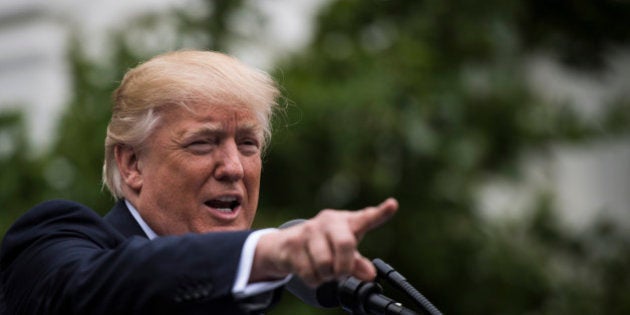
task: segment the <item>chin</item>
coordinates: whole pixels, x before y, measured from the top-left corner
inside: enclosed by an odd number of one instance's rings
[[[216,224],[215,224],[210,227],[202,229],[203,233],[214,232],[233,231],[237,231],[246,230],[250,228],[250,226],[246,224],[236,223],[232,224],[226,225]]]

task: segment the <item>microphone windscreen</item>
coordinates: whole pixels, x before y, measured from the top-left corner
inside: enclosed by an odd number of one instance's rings
[[[287,290],[304,302],[312,306],[324,308],[331,308],[339,306],[339,302],[337,296],[338,281],[332,281],[324,283],[315,288],[309,286],[305,283],[297,276],[293,276],[286,286]]]
[[[288,221],[284,223],[279,226],[279,229],[283,229],[296,225],[298,225],[308,220],[304,219],[294,219],[289,221]]]

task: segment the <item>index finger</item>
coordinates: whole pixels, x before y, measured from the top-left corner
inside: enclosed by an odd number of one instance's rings
[[[358,239],[361,239],[365,233],[381,225],[391,218],[398,208],[398,203],[396,199],[392,198],[388,198],[376,207],[369,207],[359,211],[353,212],[350,217],[349,222],[351,229]]]

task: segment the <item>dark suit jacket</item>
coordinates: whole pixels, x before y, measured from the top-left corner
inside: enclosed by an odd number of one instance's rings
[[[119,201],[109,214],[102,218],[90,209],[80,204],[68,201],[54,200],[40,204],[18,219],[5,235],[0,252],[0,312],[4,306],[8,314],[240,314],[257,305],[253,299],[249,306],[243,307],[243,303],[235,302],[231,293],[243,244],[251,231],[228,232],[162,237],[150,241],[128,211],[123,201]]]

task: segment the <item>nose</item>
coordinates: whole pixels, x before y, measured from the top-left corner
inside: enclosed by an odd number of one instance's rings
[[[215,151],[216,165],[214,175],[217,180],[222,181],[233,182],[242,179],[244,175],[244,171],[240,153],[237,145],[235,141],[226,141]]]

